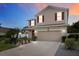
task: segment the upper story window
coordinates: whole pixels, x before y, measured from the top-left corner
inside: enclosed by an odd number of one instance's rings
[[[29,26],[35,26],[35,20],[29,20]]]
[[[56,13],[55,14],[55,19],[56,21],[60,21],[64,20],[64,12],[58,12]]]
[[[33,20],[31,20],[31,26],[35,26],[35,21]]]
[[[37,23],[43,23],[44,21],[44,15],[41,15],[37,16]]]

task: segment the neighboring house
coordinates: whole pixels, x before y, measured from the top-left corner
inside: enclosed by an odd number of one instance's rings
[[[48,6],[35,15],[36,19],[33,19],[28,21],[29,23],[28,24],[28,28],[25,30],[29,31],[29,33],[32,39],[34,36],[37,36],[37,40],[42,41],[59,41],[57,42],[61,41],[61,37],[67,33],[68,18],[69,13],[69,9],[68,8],[64,8],[52,6]]]
[[[6,34],[7,32],[8,30],[9,32],[10,28],[2,27],[0,27],[0,36],[2,36]]]
[[[26,32],[26,28],[28,28],[28,26],[25,26],[21,31],[21,33],[20,38],[22,36],[23,37],[32,38],[31,33],[31,32],[27,30]]]

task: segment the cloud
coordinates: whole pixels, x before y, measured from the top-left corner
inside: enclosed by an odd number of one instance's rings
[[[42,9],[49,5],[54,6],[61,7],[68,8],[72,6],[72,3],[37,3],[35,4],[36,8],[41,9]]]
[[[60,7],[69,8],[69,15],[79,15],[79,3],[37,3],[35,4],[36,8],[37,8],[41,10],[42,9],[49,5]]]
[[[49,5],[45,3],[37,3],[36,2],[35,7],[40,10],[46,7],[47,6]]]
[[[71,3],[51,3],[47,4],[50,5],[60,7],[68,8],[73,4]]]
[[[69,11],[70,15],[79,15],[79,3],[75,3],[73,4],[72,5],[70,9],[69,7],[70,11],[70,13]]]

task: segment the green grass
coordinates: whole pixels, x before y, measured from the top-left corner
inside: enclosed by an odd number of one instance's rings
[[[3,51],[11,48],[18,47],[14,44],[10,44],[10,39],[9,38],[1,37],[0,40],[0,51]],[[18,41],[29,40],[33,40],[29,38],[20,38],[18,39],[16,40]]]
[[[2,51],[12,48],[16,47],[16,45],[15,44],[5,43],[5,40],[1,40],[3,41],[0,41],[0,51]]]

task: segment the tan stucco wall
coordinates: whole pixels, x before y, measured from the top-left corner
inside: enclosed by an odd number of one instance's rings
[[[37,38],[38,40],[46,40],[46,41],[57,40],[57,41],[60,41],[62,35],[63,36],[64,34],[62,33],[62,30],[67,30],[67,26],[64,26],[68,24],[68,15],[67,15],[68,11],[67,10],[63,10],[63,9],[52,9],[52,8],[47,8],[47,9],[45,9],[45,10],[41,11],[41,13],[38,14],[38,15],[36,15],[36,18],[37,18],[37,16],[39,16],[39,15],[44,15],[44,23],[37,23],[37,20],[36,20],[36,26],[33,27],[29,27],[37,31]],[[61,21],[55,21],[55,14],[56,12],[64,12],[64,20]],[[54,24],[54,25],[51,25],[51,24]],[[40,27],[42,25],[42,27]],[[49,24],[50,24],[50,25]],[[59,26],[60,25],[60,26]]]
[[[62,24],[61,23],[67,24],[67,10],[54,9],[49,8],[45,10],[41,12],[41,13],[36,16],[36,17],[40,15],[44,15],[44,23],[38,23],[36,22],[37,27],[39,25],[40,25],[53,24],[60,24],[58,23]],[[64,12],[64,16],[65,14],[64,20],[60,21],[55,21],[55,14],[56,12],[60,12],[60,11]]]
[[[38,35],[37,40],[40,41],[57,41],[57,42],[61,41],[61,32],[59,31],[42,31],[38,32]]]
[[[46,28],[42,27],[44,28],[38,28],[36,29],[37,33],[37,40],[40,41],[61,41],[61,37],[67,33],[65,32],[64,34],[63,30],[67,31],[65,30],[68,28],[64,27],[52,27]]]

